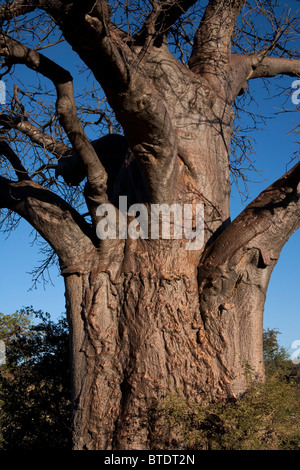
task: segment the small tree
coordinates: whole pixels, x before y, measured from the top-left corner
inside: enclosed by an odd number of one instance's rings
[[[283,347],[279,345],[278,339],[279,331],[275,329],[268,329],[263,332],[264,361],[266,369],[266,373],[270,376],[276,373],[283,377],[291,372],[293,368],[293,365],[291,361],[287,350]]]
[[[71,427],[70,388],[68,332],[65,318],[60,320],[55,324],[50,320],[48,314],[30,309],[21,310],[12,315],[0,315],[0,338],[5,338],[6,348],[6,363],[0,367],[0,421],[2,436],[1,449],[9,450],[71,449]],[[32,323],[34,317],[40,321]]]

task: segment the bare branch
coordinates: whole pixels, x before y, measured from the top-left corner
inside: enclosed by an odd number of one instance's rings
[[[147,18],[142,28],[135,36],[137,41],[143,44],[147,43],[147,38],[151,38],[151,42],[154,43],[156,39],[166,35],[172,26],[189,8],[195,4],[197,0],[164,0],[162,1],[155,1],[151,2],[153,6],[153,10]]]
[[[246,55],[233,54],[231,57],[231,62],[232,68],[231,91],[232,95],[231,100],[233,101],[237,95],[242,94],[247,88],[247,84],[248,80],[258,78],[270,78],[279,75],[285,75],[293,77],[300,76],[300,60],[289,58],[282,58],[266,56],[263,54],[244,54]]]
[[[19,181],[30,180],[27,170],[24,167],[19,158],[12,149],[5,141],[1,140],[0,143],[0,153],[4,156],[5,156],[12,166],[15,171],[16,175],[17,176]]]
[[[300,60],[293,59],[289,58],[265,57],[261,60],[258,60],[258,65],[255,64],[255,58],[252,58],[252,72],[250,72],[249,79],[259,78],[264,77],[273,77],[280,74],[286,75],[294,77],[300,76]]]
[[[45,133],[39,128],[28,121],[23,119],[16,115],[16,117],[0,113],[0,124],[1,128],[0,131],[2,134],[3,130],[8,130],[13,128],[21,132],[28,137],[34,143],[53,154],[59,158],[66,154],[71,152],[70,148],[62,142],[56,139],[52,136]]]

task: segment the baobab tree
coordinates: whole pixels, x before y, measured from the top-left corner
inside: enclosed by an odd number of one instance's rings
[[[70,330],[74,419],[73,428],[74,449],[152,449],[161,434],[152,412],[169,393],[175,392],[197,402],[223,400],[241,395],[247,387],[243,365],[250,365],[258,379],[263,380],[262,320],[266,293],[271,274],[284,245],[300,224],[300,167],[298,163],[257,197],[232,221],[230,217],[231,158],[237,100],[246,92],[249,81],[284,75],[298,77],[300,73],[299,53],[291,46],[299,34],[299,18],[287,9],[280,9],[276,1],[211,0],[207,2],[188,0],[120,1],[15,0],[2,2],[0,45],[3,76],[12,80],[27,67],[50,87],[49,95],[15,85],[11,102],[1,114],[1,152],[0,203],[5,219],[14,214],[26,219],[48,244],[57,257],[65,285],[66,306]],[[203,244],[187,250],[188,237],[183,230],[180,237],[146,237],[137,231],[135,236],[100,237],[98,229],[110,208],[115,212],[118,229],[125,211],[118,206],[121,196],[126,196],[128,204],[142,204],[149,214],[154,205],[192,207],[193,224],[197,224],[197,207],[203,207]],[[93,126],[108,124],[108,135],[92,139],[88,136],[87,121],[93,110],[85,111],[75,98],[72,75],[55,51],[65,43],[69,45],[106,98],[106,109],[96,98],[94,112],[100,116]],[[55,111],[48,117],[49,103],[55,95]],[[138,219],[138,212],[125,218],[128,225]],[[94,99],[98,90],[89,90]]]

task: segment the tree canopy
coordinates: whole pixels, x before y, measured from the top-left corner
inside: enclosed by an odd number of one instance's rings
[[[6,346],[6,362],[0,366],[0,449],[7,450],[35,450],[46,449],[66,450],[71,448],[71,386],[69,352],[69,335],[66,319],[62,318],[56,323],[50,320],[49,315],[40,311],[35,311],[32,307],[21,310],[10,315],[0,314],[0,339],[4,341]]]

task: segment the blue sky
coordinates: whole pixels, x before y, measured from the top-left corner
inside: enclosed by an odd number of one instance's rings
[[[0,257],[1,261],[0,270],[0,312],[7,314],[12,313],[26,306],[32,306],[36,310],[41,310],[49,312],[55,321],[65,310],[64,288],[62,279],[56,267],[51,268],[50,273],[53,284],[49,283],[44,287],[42,283],[36,289],[30,290],[32,283],[30,273],[41,259],[36,247],[31,246],[31,228],[27,222],[23,221],[17,230],[7,239],[0,234]],[[282,103],[283,99],[279,97],[269,100],[269,95],[261,83],[256,82],[250,85],[255,89],[257,105],[252,105],[259,113],[275,116],[263,129],[252,134],[256,141],[254,146],[256,153],[254,157],[256,166],[261,174],[253,174],[254,182],[249,184],[250,197],[248,202],[291,167],[287,165],[293,154],[300,147],[296,142],[296,136],[288,133],[299,121],[299,112],[275,115],[276,111]],[[281,333],[278,338],[281,345],[293,352],[290,348],[293,342],[300,339],[299,304],[300,278],[299,274],[300,256],[299,250],[300,244],[300,229],[291,238],[284,248],[281,257],[274,270],[269,287],[265,307],[264,328],[277,328]],[[233,185],[232,194],[232,219],[244,208],[236,188]],[[291,90],[294,79],[289,77],[284,80],[285,87]],[[292,101],[288,98],[286,106],[293,107]]]

